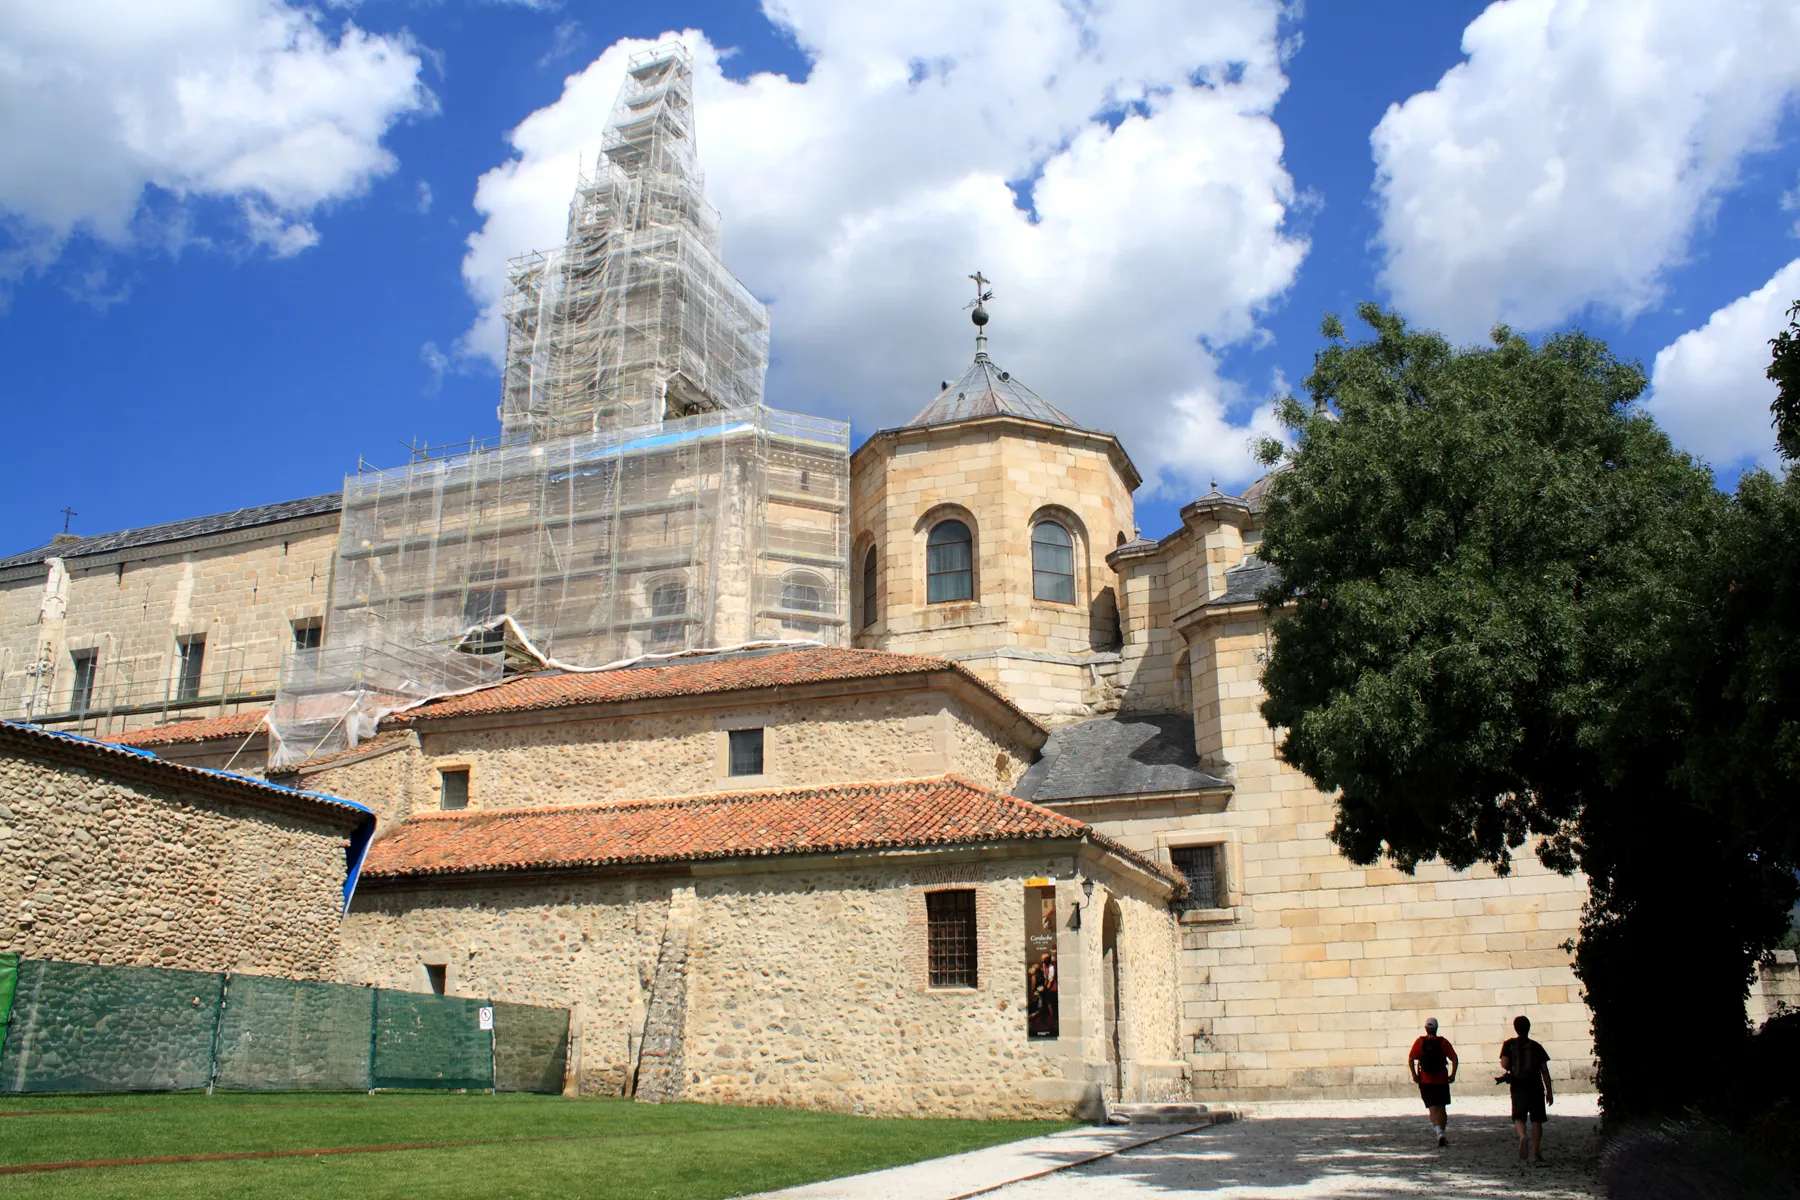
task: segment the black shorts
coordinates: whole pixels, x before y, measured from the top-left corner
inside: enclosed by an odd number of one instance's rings
[[[1448,1106],[1451,1102],[1450,1089],[1448,1083],[1427,1083],[1421,1082],[1419,1086],[1421,1097],[1426,1108]]]
[[[1512,1118],[1515,1122],[1528,1120],[1540,1124],[1547,1122],[1546,1100],[1542,1092],[1533,1093],[1514,1091],[1512,1095]]]

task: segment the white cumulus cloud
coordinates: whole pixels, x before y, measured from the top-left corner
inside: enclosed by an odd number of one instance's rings
[[[1466,28],[1461,46],[1467,59],[1445,74],[1435,88],[1390,108],[1373,133],[1385,285],[1402,311],[1462,339],[1480,337],[1497,321],[1541,329],[1593,305],[1629,317],[1661,297],[1664,269],[1684,259],[1691,236],[1734,182],[1743,156],[1768,145],[1800,75],[1800,3],[1774,0],[1497,0]]]
[[[179,199],[218,196],[238,203],[247,240],[278,255],[294,253],[318,239],[308,217],[323,203],[355,194],[396,165],[381,138],[402,115],[431,110],[435,99],[419,80],[421,59],[404,36],[377,36],[348,23],[333,32],[317,12],[275,0],[0,0],[0,210],[0,285],[52,262],[77,231],[117,245],[138,239],[147,189],[157,188]]]
[[[1221,378],[1217,350],[1259,337],[1258,316],[1290,287],[1308,246],[1285,225],[1296,200],[1273,110],[1284,89],[1278,0],[1228,0],[1200,7],[1180,0],[1087,6],[1048,0],[932,0],[904,5],[770,0],[765,9],[791,32],[813,63],[805,83],[765,74],[735,83],[720,73],[720,50],[695,30],[681,35],[696,55],[699,152],[712,202],[724,215],[726,262],[772,309],[773,356],[767,396],[772,404],[850,417],[863,430],[905,421],[969,363],[973,330],[962,310],[976,268],[995,281],[991,351],[998,362],[1082,422],[1119,433],[1145,472],[1177,482],[1245,480],[1255,472],[1248,439],[1268,424],[1258,400]],[[497,314],[507,257],[560,243],[579,159],[591,163],[628,57],[651,42],[616,43],[568,81],[560,100],[530,115],[510,134],[516,155],[481,178],[475,202],[486,222],[471,238],[463,274],[484,312],[463,348],[497,358],[505,342]],[[1007,184],[1030,180],[1030,215]]]
[[[1772,469],[1777,463],[1770,407],[1776,395],[1776,385],[1765,376],[1771,357],[1770,339],[1787,326],[1786,312],[1800,297],[1800,258],[1788,263],[1766,285],[1714,312],[1704,326],[1690,331],[1655,355],[1648,409],[1678,446],[1723,468],[1752,459]]]

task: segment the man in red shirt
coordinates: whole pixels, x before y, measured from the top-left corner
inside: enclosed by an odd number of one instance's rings
[[[1414,1042],[1409,1053],[1409,1068],[1413,1081],[1418,1085],[1440,1147],[1447,1145],[1447,1108],[1450,1103],[1450,1084],[1454,1082],[1458,1065],[1456,1052],[1447,1039],[1438,1036],[1439,1023],[1434,1017],[1425,1022],[1425,1034]]]

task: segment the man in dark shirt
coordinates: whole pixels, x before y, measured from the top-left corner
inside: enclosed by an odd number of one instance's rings
[[[1518,1036],[1504,1043],[1499,1059],[1504,1073],[1497,1081],[1506,1081],[1510,1085],[1513,1121],[1518,1135],[1518,1158],[1523,1163],[1528,1157],[1538,1165],[1544,1165],[1541,1149],[1543,1128],[1547,1118],[1546,1108],[1554,1102],[1553,1089],[1548,1068],[1549,1057],[1542,1045],[1529,1038],[1530,1020],[1521,1014],[1513,1023]]]
[[[1425,1022],[1425,1034],[1412,1044],[1408,1061],[1411,1077],[1418,1086],[1440,1146],[1447,1146],[1447,1107],[1450,1103],[1450,1084],[1454,1082],[1458,1064],[1456,1052],[1447,1039],[1438,1036],[1439,1023],[1434,1017]]]

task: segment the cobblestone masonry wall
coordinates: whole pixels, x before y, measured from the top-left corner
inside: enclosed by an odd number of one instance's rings
[[[711,792],[929,777],[957,770],[978,784],[1009,788],[1033,753],[938,691],[920,689],[730,709],[689,707],[655,715],[543,722],[539,713],[501,727],[421,732],[427,775],[407,798],[410,804],[436,808],[438,769],[465,766],[470,772],[469,807],[500,808],[689,795]],[[725,754],[726,729],[764,727],[764,775],[730,777]],[[332,770],[317,777],[319,786],[376,805],[360,791],[373,769],[353,777]]]
[[[1052,857],[941,864],[908,856],[909,863],[863,860],[845,865],[705,875],[673,884],[693,889],[693,913],[683,949],[682,1044],[666,1057],[686,1065],[680,1099],[797,1106],[894,1115],[1027,1116],[1073,1113],[1083,1097],[1084,1061],[1103,1054],[1094,1028],[1070,1017],[1059,1040],[1031,1042],[1024,1036],[1024,880],[1037,874],[1071,877],[1072,860]],[[626,1084],[633,1041],[643,1030],[668,926],[670,880],[571,880],[498,886],[369,887],[360,893],[344,928],[344,974],[347,981],[423,989],[425,962],[445,962],[452,993],[575,1008],[579,1016],[579,1081],[584,1091],[618,1091]],[[931,889],[973,887],[978,895],[978,986],[973,989],[931,989],[926,964],[925,895]],[[1130,935],[1142,951],[1128,962],[1131,994],[1143,996],[1146,1031],[1132,1044],[1159,1045],[1171,1023],[1163,992],[1172,993],[1167,951],[1156,955],[1155,902],[1141,899],[1143,927]],[[1074,992],[1099,987],[1081,940],[1065,929],[1059,944],[1065,986]],[[1166,909],[1162,909],[1161,945],[1173,945]]]
[[[0,944],[25,956],[112,965],[243,971],[305,979],[334,979],[347,836],[322,824],[215,799],[106,778],[80,769],[9,757],[0,758]]]
[[[620,1094],[625,1087],[669,909],[669,879],[613,879],[572,877],[558,881],[475,887],[439,885],[419,888],[369,887],[360,892],[343,924],[343,977],[346,982],[425,991],[424,962],[444,963],[451,994],[568,1008],[576,1012],[571,1070],[582,1093]]]

